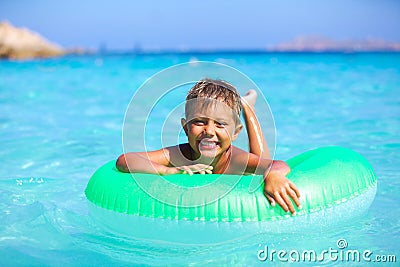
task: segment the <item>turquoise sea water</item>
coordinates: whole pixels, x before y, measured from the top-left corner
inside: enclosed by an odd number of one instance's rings
[[[400,54],[381,53],[361,54],[290,54],[229,53],[221,54],[102,55],[69,57],[47,60],[22,62],[0,61],[0,266],[61,266],[194,265],[226,265],[283,264],[277,260],[261,262],[257,259],[257,251],[266,245],[275,250],[322,250],[336,247],[337,240],[345,239],[350,249],[371,250],[376,255],[396,255],[399,263],[400,233],[399,205],[400,121]],[[310,149],[327,145],[338,145],[350,148],[364,155],[372,163],[378,178],[378,191],[372,206],[364,216],[336,227],[304,233],[269,233],[209,246],[176,244],[136,239],[109,232],[98,226],[89,213],[84,191],[91,174],[101,165],[122,153],[122,127],[125,111],[134,92],[151,76],[167,67],[192,60],[199,60],[224,63],[241,71],[257,84],[271,107],[277,130],[276,159],[285,159]],[[165,103],[166,111],[175,108]],[[321,264],[332,265],[339,263],[330,261]],[[243,138],[237,145],[246,146]],[[158,139],[150,133],[149,140]],[[390,267],[396,263],[386,263]]]

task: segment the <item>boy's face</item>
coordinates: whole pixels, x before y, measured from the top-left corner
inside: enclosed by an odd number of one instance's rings
[[[188,141],[191,147],[195,152],[197,157],[215,158],[221,155],[228,150],[231,145],[232,141],[236,139],[242,127],[241,123],[238,126],[235,122],[233,110],[228,106],[220,101],[207,99],[206,103],[200,98],[196,99],[188,100],[186,107],[186,112],[187,118],[181,121],[183,127],[188,138]]]

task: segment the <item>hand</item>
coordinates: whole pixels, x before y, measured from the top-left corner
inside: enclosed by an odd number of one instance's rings
[[[290,211],[293,216],[296,214],[291,198],[299,209],[301,208],[299,199],[300,197],[300,193],[296,186],[290,180],[286,178],[284,172],[277,170],[272,170],[264,175],[264,193],[266,197],[270,202],[271,206],[275,206],[276,201],[286,212]]]
[[[168,168],[168,171],[167,169],[166,174],[177,174],[177,173],[193,175],[195,173],[206,174],[212,174],[213,167],[208,165],[202,164],[193,164],[195,165],[191,165],[176,167]]]

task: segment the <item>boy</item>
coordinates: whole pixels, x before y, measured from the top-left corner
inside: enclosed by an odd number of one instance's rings
[[[185,111],[185,117],[180,120],[188,139],[187,143],[148,152],[132,152],[121,155],[118,159],[116,165],[121,172],[134,172],[157,173],[163,175],[181,173],[186,173],[190,174],[197,173],[241,174],[248,173],[262,174],[264,178],[264,193],[273,207],[276,201],[286,212],[290,211],[295,216],[295,211],[292,201],[300,208],[299,198],[300,194],[295,185],[285,177],[291,170],[285,162],[270,159],[269,151],[254,111],[254,105],[257,95],[254,90],[250,90],[242,100],[234,87],[225,81],[205,79],[198,82],[189,92],[186,98]],[[236,139],[243,127],[239,120],[242,107],[249,141],[250,152],[247,152],[232,145],[232,141]]]

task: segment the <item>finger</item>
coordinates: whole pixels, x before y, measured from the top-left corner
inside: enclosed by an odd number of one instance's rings
[[[189,166],[186,168],[192,172],[192,174],[195,173],[199,172],[200,170],[196,167],[193,166]]]
[[[205,174],[205,173],[210,174],[212,174],[212,171],[213,167],[208,165],[202,164],[197,164],[197,166],[195,167],[201,168],[200,173]]]
[[[295,203],[298,208],[301,208],[301,205],[297,195],[294,190],[293,191],[290,187],[287,191],[288,194],[292,199]]]
[[[203,175],[205,175],[205,171],[204,170],[200,170],[199,173]]]
[[[199,173],[201,171],[201,167],[200,166],[192,165],[187,167],[189,168],[187,169],[190,169],[192,173]]]
[[[275,206],[275,201],[272,194],[270,194],[264,189],[263,191],[264,195],[267,199],[269,202],[271,206]]]
[[[186,174],[187,173],[186,170],[182,167],[176,167],[176,168],[178,172],[176,173],[181,174]]]
[[[276,192],[276,194],[274,194],[274,198],[276,202],[280,205],[285,212],[288,212],[289,210],[288,206],[287,206],[285,201],[282,198],[279,193],[280,192]]]
[[[270,203],[270,204],[273,208],[275,205],[275,201],[272,197],[267,194],[266,197]]]
[[[296,213],[296,211],[295,210],[292,202],[288,196],[286,192],[283,192],[281,195],[281,196],[285,203],[292,215],[295,215]]]
[[[212,170],[213,168],[214,167],[209,165],[203,164],[198,164],[198,167],[199,165],[202,169],[207,170]]]
[[[212,174],[212,170],[210,168],[206,168],[204,171],[209,174]]]
[[[298,199],[299,197],[300,199],[301,194],[300,196],[300,192],[296,186],[291,182],[289,184],[291,189],[294,191]]]
[[[208,165],[204,164],[194,164],[189,166],[193,168],[204,169],[208,167]]]
[[[181,167],[184,169],[187,174],[192,175],[193,175],[193,174],[192,170],[188,167],[186,166]]]

